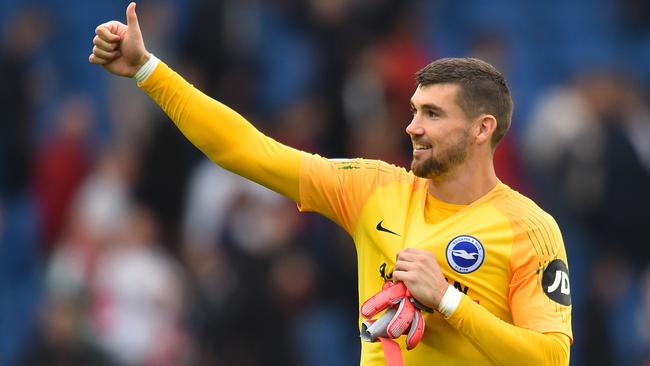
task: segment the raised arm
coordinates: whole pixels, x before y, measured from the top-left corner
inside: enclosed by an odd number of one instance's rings
[[[94,47],[89,59],[91,63],[101,65],[108,71],[116,75],[127,77],[138,77],[138,85],[154,99],[168,115],[187,138],[214,162],[235,173],[257,182],[295,201],[299,200],[298,181],[301,158],[308,154],[281,144],[264,135],[240,115],[236,112],[199,91],[163,63],[158,61],[146,50],[135,10],[135,3],[130,3],[126,10],[127,24],[116,21],[111,21],[98,26],[93,41]]]

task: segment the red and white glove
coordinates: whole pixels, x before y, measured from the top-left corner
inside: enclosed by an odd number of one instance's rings
[[[411,350],[416,346],[423,336],[425,325],[421,310],[430,311],[432,310],[416,301],[402,282],[395,283],[388,281],[383,284],[382,290],[363,303],[360,312],[362,317],[367,319],[362,322],[361,337],[364,341],[374,342],[382,338],[395,339],[405,334],[407,349]],[[376,320],[371,319],[385,309],[385,312]]]

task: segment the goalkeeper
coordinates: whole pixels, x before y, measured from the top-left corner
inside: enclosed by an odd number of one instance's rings
[[[405,128],[414,146],[410,171],[379,161],[360,159],[330,160],[285,146],[264,135],[235,111],[203,94],[145,49],[135,10],[135,2],[127,6],[127,25],[112,20],[97,27],[90,61],[117,75],[135,78],[138,86],[160,106],[188,139],[214,162],[229,170],[281,193],[297,203],[299,211],[316,211],[334,221],[353,237],[358,255],[359,301],[363,303],[384,288],[398,288],[393,283],[406,287],[401,293],[423,308],[433,308],[434,312],[421,312],[424,329],[418,346],[405,345],[405,337],[396,338],[402,359],[395,361],[383,347],[384,342],[362,342],[361,365],[407,364],[415,365],[568,365],[572,339],[569,273],[563,240],[555,220],[530,200],[499,181],[494,170],[492,157],[497,144],[509,128],[513,106],[508,86],[501,74],[490,65],[477,59],[460,58],[436,60],[416,74],[417,87],[410,101],[413,118]]]

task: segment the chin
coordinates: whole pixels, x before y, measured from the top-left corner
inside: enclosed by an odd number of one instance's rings
[[[421,178],[429,179],[433,179],[439,177],[443,175],[449,170],[449,166],[431,158],[426,159],[421,161],[412,160],[411,165],[411,170],[414,175]]]
[[[425,178],[429,178],[432,172],[432,168],[431,170],[432,164],[428,161],[430,160],[422,161],[417,161],[413,160],[411,164],[411,170],[414,175],[418,177]]]

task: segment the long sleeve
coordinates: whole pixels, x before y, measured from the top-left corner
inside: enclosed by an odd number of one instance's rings
[[[301,157],[308,154],[279,143],[263,134],[234,110],[211,98],[195,88],[161,61],[152,74],[139,86],[162,108],[186,137],[210,159],[226,169],[263,185],[295,201],[299,200],[299,173]]]
[[[453,326],[489,359],[494,365],[535,365],[564,366],[569,364],[569,337],[560,333],[542,333],[512,325],[503,321],[478,304],[474,303],[468,296],[463,295],[457,310],[446,320]]]

